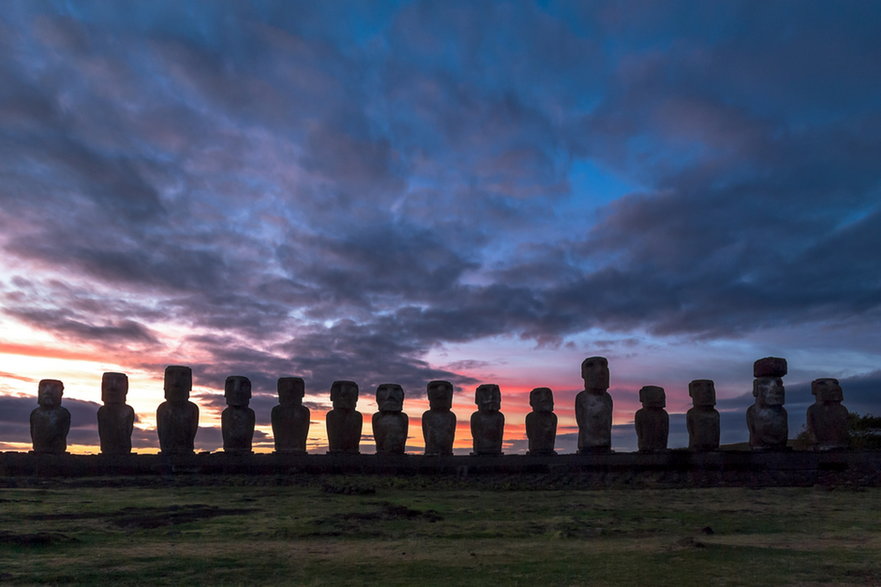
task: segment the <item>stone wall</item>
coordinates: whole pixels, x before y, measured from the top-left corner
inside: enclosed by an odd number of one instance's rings
[[[744,486],[805,486],[818,485],[881,486],[881,451],[802,452],[792,451],[768,453],[724,451],[697,453],[683,450],[657,454],[623,453],[587,455],[532,456],[520,455],[492,456],[342,455],[294,455],[272,454],[236,455],[218,453],[171,457],[160,455],[53,455],[13,452],[0,453],[0,482],[39,478],[210,476],[241,475],[295,477],[318,475],[371,475],[450,478],[477,483],[488,481],[513,487],[536,488],[675,487]]]

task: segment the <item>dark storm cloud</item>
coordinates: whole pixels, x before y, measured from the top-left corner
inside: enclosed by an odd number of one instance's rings
[[[0,149],[17,155],[7,160],[2,168],[5,175],[10,178],[6,194],[34,187],[30,176],[22,177],[22,171],[33,169],[34,160],[39,159],[41,164],[51,166],[54,173],[53,182],[63,182],[65,189],[80,194],[83,199],[91,200],[95,205],[106,209],[108,213],[122,216],[129,221],[154,219],[163,212],[156,190],[142,175],[139,162],[117,157],[103,155],[63,134],[63,129],[58,127],[59,136],[17,133],[4,134]],[[53,186],[44,180],[41,186],[47,192],[51,192]],[[60,127],[65,126],[65,121],[54,121]]]
[[[226,406],[223,394],[225,378],[231,375],[241,375],[250,378],[255,401],[264,409],[277,404],[276,387],[278,377],[299,376],[305,378],[306,394],[326,396],[334,380],[351,379],[359,383],[363,394],[371,395],[376,385],[387,382],[394,382],[405,386],[408,396],[417,397],[424,395],[427,382],[436,379],[448,379],[458,386],[474,384],[477,380],[448,370],[435,368],[420,358],[427,345],[409,340],[396,340],[387,334],[388,328],[368,326],[349,321],[342,321],[328,328],[303,329],[290,341],[272,344],[272,350],[257,350],[258,341],[227,339],[214,335],[190,338],[187,345],[207,354],[208,361],[191,365],[195,385],[217,391],[198,396],[200,401],[221,409]],[[139,366],[148,371],[161,371],[165,364],[146,363]]]
[[[329,327],[302,332],[281,348],[291,357],[295,373],[307,378],[307,389],[329,389],[332,382],[339,379],[353,379],[361,385],[363,393],[370,393],[375,386],[381,383],[392,382],[401,384],[409,395],[416,397],[422,396],[429,381],[439,379],[449,380],[457,386],[475,383],[475,379],[446,370],[433,367],[419,357],[431,346],[429,342],[411,338],[408,334],[394,335],[390,324],[366,325],[344,320]]]
[[[155,429],[146,429],[134,428],[132,434],[131,440],[133,450],[142,449],[154,449],[159,446],[158,435]]]
[[[477,263],[470,261],[455,250],[455,244],[444,241],[443,234],[400,223],[378,223],[373,225],[349,227],[341,234],[327,234],[313,237],[306,245],[286,244],[279,251],[280,259],[295,281],[310,288],[318,299],[312,299],[310,315],[323,319],[337,316],[341,305],[357,310],[361,309],[374,310],[394,307],[404,301],[437,303],[451,295],[464,271],[477,268]],[[312,254],[303,255],[304,250]]]
[[[60,312],[54,311],[29,311],[25,312],[7,311],[9,315],[16,317],[24,322],[42,329],[64,334],[74,339],[95,340],[103,342],[126,341],[133,342],[156,343],[157,339],[143,324],[130,320],[124,320],[104,325],[96,325],[72,320]]]
[[[847,315],[876,307],[881,283],[881,268],[872,252],[881,244],[876,230],[879,181],[877,166],[879,117],[864,107],[870,94],[876,102],[881,96],[881,84],[867,82],[867,65],[855,47],[851,59],[840,53],[843,69],[826,73],[857,91],[844,103],[812,93],[792,99],[774,92],[749,99],[738,92],[725,95],[726,83],[715,71],[743,70],[748,57],[728,48],[691,46],[683,41],[670,52],[635,54],[609,89],[609,96],[586,119],[582,141],[586,148],[619,169],[629,169],[655,184],[655,191],[627,196],[609,205],[580,248],[580,253],[602,266],[557,293],[558,307],[578,306],[579,292],[592,292],[600,298],[581,294],[588,316],[622,329],[644,324],[659,334],[690,333],[720,336],[739,334],[763,326]],[[791,63],[774,51],[772,61],[756,71],[765,76],[768,68],[791,77]],[[792,41],[815,53],[813,31]],[[837,122],[827,121],[815,111],[821,107],[836,114]],[[638,140],[647,152],[634,159],[633,142]],[[806,61],[794,50],[785,56],[802,66]],[[852,42],[833,47],[842,53]],[[745,54],[754,51],[743,44]]]
[[[839,382],[842,388],[844,395],[843,405],[847,407],[850,412],[855,412],[861,415],[870,414],[877,416],[881,413],[878,407],[879,398],[881,398],[881,370],[877,370],[859,376],[839,378]],[[813,404],[813,395],[808,395],[809,402]],[[810,394],[810,387],[806,385],[806,393]]]
[[[495,328],[476,329],[475,338],[489,333],[518,331],[537,339],[575,332],[595,323],[622,330],[647,324],[656,334],[689,333],[712,337],[744,334],[758,327],[863,311],[878,305],[878,264],[873,255],[879,233],[871,228],[874,213],[853,225],[847,224],[853,212],[872,203],[878,178],[874,163],[879,144],[856,130],[865,125],[822,126],[795,132],[755,111],[752,104],[727,105],[705,74],[691,80],[697,70],[706,71],[707,60],[737,57],[720,49],[718,56],[652,55],[653,61],[634,73],[647,78],[636,84],[632,78],[620,80],[628,100],[612,92],[583,129],[603,151],[614,153],[617,144],[623,149],[633,134],[643,134],[648,144],[666,144],[670,164],[653,167],[660,191],[630,197],[609,207],[603,220],[589,234],[583,248],[591,259],[620,261],[617,265],[587,272],[558,248],[528,265],[514,263],[496,275],[507,280],[544,278],[544,291],[526,293],[529,302],[509,313],[505,305],[494,304]],[[497,292],[508,299],[507,291],[489,288],[462,290],[447,325],[475,325],[469,307]],[[861,247],[826,245],[825,240],[859,240]],[[670,81],[669,69],[687,63],[682,79]],[[859,283],[820,277],[838,271]],[[864,272],[850,270],[849,259],[864,260]],[[609,122],[619,115],[624,127]],[[642,122],[631,113],[647,113]]]
[[[218,335],[218,340],[242,340],[256,345],[261,339],[272,340],[285,332],[284,328],[288,321],[288,313],[299,304],[273,300],[274,295],[266,293],[259,295],[264,284],[258,284],[253,292],[249,287],[237,287],[235,283],[225,283],[219,291],[194,291],[191,295],[169,299],[167,306],[169,313],[183,323],[227,333],[227,336]]]
[[[30,413],[38,407],[35,391],[34,397],[0,396],[0,438],[26,442],[30,442]],[[97,410],[101,406],[97,403],[69,398],[62,398],[62,406],[68,410],[71,416],[71,427],[68,436],[67,444],[98,444],[97,419]]]
[[[220,427],[212,427],[200,426],[197,431],[194,443],[196,451],[220,451],[223,447],[223,442],[222,431]],[[265,433],[259,430],[254,430],[253,441],[254,446],[258,446],[262,444],[272,446],[272,439]],[[151,446],[155,447],[158,443],[158,438],[156,443]]]
[[[35,218],[25,206],[16,206],[17,201],[26,195],[49,207],[63,207],[68,213],[89,204],[130,223],[156,219],[164,212],[157,190],[148,178],[152,169],[151,158],[135,149],[136,138],[121,132],[127,125],[120,112],[119,105],[112,103],[112,96],[83,88],[81,73],[61,62],[51,50],[42,53],[38,68],[28,67],[25,55],[37,55],[19,50],[31,40],[25,31],[17,31],[10,36],[20,42],[4,65],[8,90],[0,95],[0,119],[4,122],[0,136],[0,148],[5,154],[0,165],[5,181],[0,197],[23,218]],[[77,30],[78,25],[67,23],[62,28]],[[113,60],[102,60],[102,65],[113,66]],[[49,224],[58,219],[51,216],[44,217]],[[39,36],[39,25],[29,32]],[[82,65],[97,65],[96,59]],[[67,58],[79,59],[75,52]]]
[[[165,2],[127,8],[101,4],[18,5],[0,18],[0,73],[6,81],[0,89],[0,221],[3,252],[40,275],[21,268],[4,285],[4,313],[42,330],[82,340],[164,344],[158,322],[169,321],[200,332],[186,341],[208,357],[194,368],[201,383],[219,391],[227,374],[250,376],[257,398],[271,397],[278,375],[304,375],[308,390],[327,390],[334,379],[352,377],[365,387],[396,380],[415,394],[436,377],[469,386],[464,363],[437,369],[424,359],[434,347],[506,334],[552,346],[591,328],[723,339],[781,325],[875,316],[881,309],[880,157],[877,6],[844,2],[841,11],[811,5],[795,16],[786,5],[594,4],[563,6],[415,2],[369,8],[346,6],[361,16],[342,18],[332,4],[201,4],[184,8]],[[571,178],[574,161],[594,161],[640,186],[603,206],[602,188],[581,186]],[[847,342],[846,330],[828,344]]]
[[[3,426],[26,431],[24,435],[16,435],[16,437],[29,437],[29,420],[31,411],[37,407],[36,392],[33,398],[6,396],[0,396],[0,420],[3,424]],[[4,438],[10,438],[14,435],[4,435]]]
[[[233,375],[248,377],[252,385],[252,393],[275,393],[278,377],[297,375],[291,372],[293,366],[290,360],[282,356],[257,349],[258,341],[227,339],[215,336],[190,337],[189,343],[208,353],[210,360],[200,365],[192,365],[194,378],[198,378],[198,384],[218,390],[217,400],[219,405],[224,405],[223,394],[226,378]]]
[[[278,405],[278,399],[275,394],[259,393],[254,392],[248,406],[255,412],[256,425],[267,425],[271,424],[271,414],[272,408]],[[201,395],[194,398],[194,399],[200,407],[205,407],[210,406],[218,411],[222,411],[227,408],[226,400],[221,389],[218,393],[209,396]]]
[[[572,286],[556,291],[558,307],[579,306],[579,292],[598,292],[591,302],[594,316],[624,328],[647,324],[654,333],[692,333],[713,336],[739,335],[759,327],[805,321],[839,319],[878,308],[881,291],[881,274],[876,256],[871,253],[881,245],[881,238],[875,228],[879,216],[876,211],[860,221],[840,226],[831,213],[824,222],[795,217],[767,222],[756,221],[760,215],[740,219],[726,202],[736,201],[736,196],[690,207],[684,202],[679,214],[676,198],[658,198],[658,203],[640,202],[650,226],[634,230],[625,259],[620,259],[617,266],[597,271]],[[634,226],[637,220],[617,218],[623,222],[604,226],[610,233]],[[672,210],[650,212],[665,203],[671,205]],[[741,228],[738,234],[726,234],[732,225]],[[728,208],[728,218],[713,222]]]
[[[152,286],[170,290],[199,290],[227,282],[228,275],[223,269],[223,260],[216,252],[201,250],[186,250],[162,244],[152,247],[150,242],[145,242],[126,250],[111,250],[86,247],[65,249],[63,241],[57,243],[57,249],[45,249],[22,243],[17,248],[14,242],[10,248],[14,251],[18,250],[23,256],[40,255],[45,259],[58,259],[80,267],[99,279],[112,282],[117,281],[148,289]]]

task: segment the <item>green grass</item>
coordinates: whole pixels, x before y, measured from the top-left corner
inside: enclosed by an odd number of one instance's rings
[[[0,581],[30,583],[269,584],[359,584],[484,585],[488,583],[561,585],[580,584],[879,584],[881,573],[881,489],[745,488],[634,490],[500,491],[453,483],[431,488],[420,479],[316,477],[289,484],[287,480],[235,478],[218,479],[219,486],[193,486],[172,480],[152,486],[88,487],[59,483],[43,487],[0,489]]]

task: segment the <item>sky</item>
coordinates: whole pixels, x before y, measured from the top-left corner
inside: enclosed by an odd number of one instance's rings
[[[786,397],[791,437],[803,428],[813,378],[837,377],[851,412],[881,414],[881,4],[867,1],[388,2],[343,0],[336,2],[58,2],[9,0],[0,17],[0,450],[29,450],[28,420],[40,378],[64,380],[64,405],[72,412],[69,451],[99,452],[96,417],[103,371],[123,371],[130,377],[129,403],[137,413],[133,442],[136,452],[156,452],[155,409],[163,400],[162,373],[169,363],[193,367],[193,400],[201,409],[198,450],[219,450],[224,378],[232,374],[251,378],[257,419],[255,451],[272,451],[270,416],[279,376],[302,376],[311,413],[309,452],[326,451],[325,419],[332,380],[351,379],[360,385],[359,411],[366,415],[361,452],[374,451],[369,422],[376,386],[389,381],[403,385],[410,422],[409,452],[419,454],[426,384],[436,378],[454,382],[458,452],[468,453],[475,387],[483,382],[501,385],[506,453],[524,453],[529,389],[552,387],[558,418],[557,452],[575,452],[574,396],[581,389],[580,362],[589,355],[609,358],[614,406],[613,450],[633,451],[639,387],[658,384],[666,389],[671,447],[687,446],[688,381],[714,379],[724,443],[746,441],[745,410],[752,401],[752,363],[764,356],[787,357]]]

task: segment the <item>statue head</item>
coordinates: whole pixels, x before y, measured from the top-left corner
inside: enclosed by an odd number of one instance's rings
[[[279,399],[279,403],[286,406],[291,405],[301,405],[305,390],[305,386],[303,378],[297,377],[282,377],[277,380],[277,391]]]
[[[757,399],[756,404],[761,407],[770,406],[782,406],[785,401],[785,395],[783,383],[781,377],[760,377],[754,379],[753,394]]]
[[[500,411],[501,396],[499,386],[495,384],[483,384],[476,387],[475,402],[480,412],[489,411]]]
[[[816,401],[822,403],[840,403],[843,399],[843,393],[838,380],[833,378],[820,378],[812,381],[811,388],[812,394],[816,397]]]
[[[353,381],[343,380],[333,381],[330,393],[330,398],[333,404],[333,409],[351,410],[355,410],[358,399],[359,391],[358,385]]]
[[[105,372],[102,377],[101,390],[103,404],[125,404],[128,388],[128,379],[126,374],[114,372]]]
[[[666,403],[665,398],[665,392],[663,388],[658,386],[643,386],[639,392],[639,399],[644,408],[665,408]]]
[[[185,402],[189,399],[189,394],[192,388],[192,372],[190,367],[184,366],[167,366],[165,370],[164,387],[165,399],[171,402]]]
[[[596,356],[587,358],[582,363],[581,368],[581,372],[584,383],[585,389],[592,390],[607,390],[609,387],[610,376],[608,366],[608,360],[604,357]]]
[[[404,391],[400,384],[385,383],[378,386],[375,393],[378,407],[381,412],[401,412],[403,408],[404,395]]]
[[[44,408],[58,408],[61,404],[64,386],[61,380],[47,379],[39,381],[38,388],[38,405]]]
[[[714,385],[714,381],[706,379],[692,380],[688,385],[689,395],[692,398],[694,407],[711,407],[716,405],[716,399]]]
[[[427,389],[427,394],[430,405],[430,409],[447,411],[452,408],[453,386],[449,381],[439,380],[428,382]]]
[[[230,376],[226,378],[224,395],[228,406],[235,407],[247,407],[252,396],[250,380],[246,377],[242,376]]]
[[[529,395],[529,402],[534,412],[553,412],[554,406],[553,394],[551,389],[546,387],[540,387],[532,390]]]

